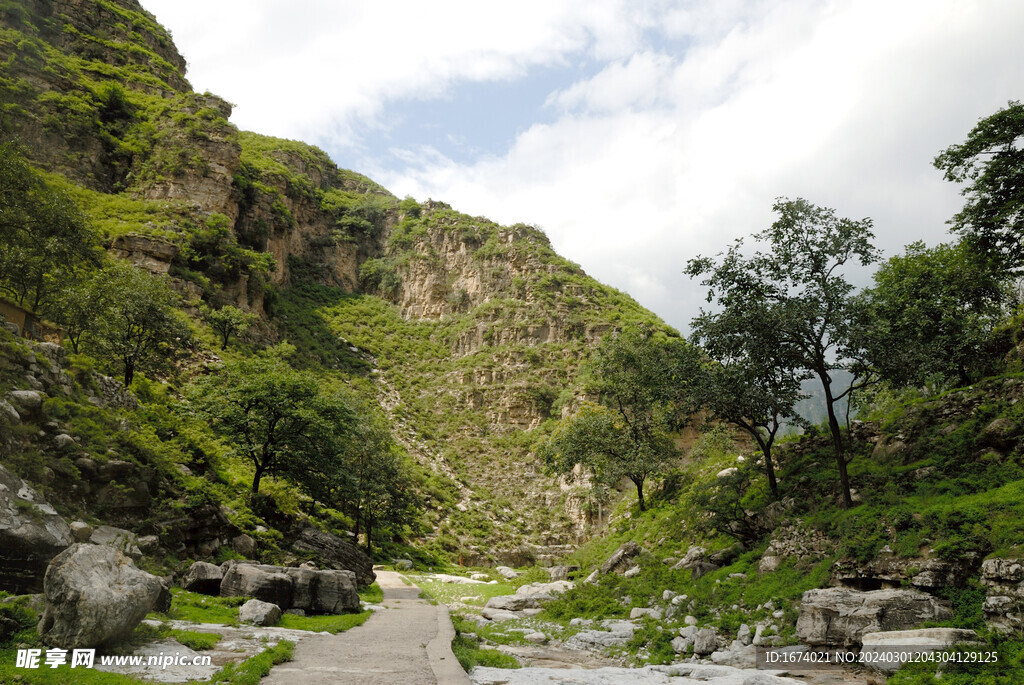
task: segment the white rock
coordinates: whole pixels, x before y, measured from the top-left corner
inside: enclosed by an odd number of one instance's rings
[[[644,617],[648,617],[658,621],[662,618],[663,614],[661,610],[653,608],[648,608],[634,607],[630,613],[630,619],[633,620]]]

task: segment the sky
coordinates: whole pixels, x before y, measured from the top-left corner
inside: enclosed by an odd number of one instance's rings
[[[1007,0],[524,0],[514,3],[469,1],[239,0],[140,0],[170,32],[188,63],[187,76],[196,90],[215,92],[235,105],[232,122],[246,130],[309,142],[323,148],[339,166],[366,174],[397,195],[444,201],[461,211],[507,224],[524,222],[544,229],[557,251],[598,279],[627,292],[682,332],[705,304],[705,289],[682,273],[689,258],[720,253],[734,240],[770,226],[774,199],[801,197],[852,219],[872,218],[877,245],[890,257],[917,239],[933,245],[951,239],[946,222],[964,202],[957,187],[931,165],[936,153],[963,140],[979,119],[1024,96],[1024,1]],[[866,286],[869,272],[851,273],[852,279]]]

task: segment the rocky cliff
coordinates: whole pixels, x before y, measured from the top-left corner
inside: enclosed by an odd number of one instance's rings
[[[201,301],[214,306],[230,303],[262,314],[265,339],[290,339],[309,364],[369,377],[401,440],[422,466],[446,483],[430,498],[433,536],[449,552],[522,563],[584,536],[594,515],[581,494],[545,475],[530,453],[531,430],[567,406],[579,364],[603,334],[629,321],[665,326],[627,296],[592,280],[576,265],[556,255],[542,232],[526,224],[502,227],[484,218],[464,216],[443,203],[400,200],[366,177],[337,167],[319,148],[240,131],[228,122],[232,107],[216,95],[194,93],[185,77],[185,63],[165,29],[134,0],[34,0],[0,5],[0,58],[8,65],[0,81],[0,132],[22,144],[29,157],[77,200],[114,255],[173,280],[193,314]]]

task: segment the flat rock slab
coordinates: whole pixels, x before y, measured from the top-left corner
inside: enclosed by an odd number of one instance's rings
[[[156,682],[177,683],[208,680],[214,673],[228,663],[241,661],[274,646],[283,640],[297,641],[319,633],[271,627],[267,628],[251,626],[234,627],[218,624],[197,624],[184,621],[169,621],[170,627],[174,629],[218,634],[223,637],[213,649],[195,652],[172,639],[157,641],[140,646],[125,654],[147,656],[175,655],[188,656],[211,656],[211,666],[171,666],[164,669],[157,665],[125,666],[101,666],[97,658],[95,669],[107,672],[147,679]],[[162,625],[160,621],[144,620],[145,624],[155,627]]]
[[[384,610],[375,612],[364,625],[337,635],[317,635],[303,640],[296,646],[293,661],[274,667],[260,685],[334,685],[338,683],[365,685],[453,685],[468,684],[469,680],[452,653],[450,646],[454,633],[446,607],[433,605],[419,598],[419,587],[405,584],[397,572],[379,571],[377,580],[384,593]]]
[[[802,681],[775,675],[771,672],[739,669],[721,666],[681,665],[636,668],[609,667],[586,670],[572,670],[541,668],[503,669],[479,667],[473,669],[470,676],[472,685],[541,685],[551,683],[569,683],[576,685],[799,685]]]

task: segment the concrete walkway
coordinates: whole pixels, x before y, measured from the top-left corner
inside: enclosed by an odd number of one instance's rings
[[[377,611],[364,625],[336,635],[312,635],[300,641],[294,651],[294,660],[274,667],[260,685],[332,685],[339,684],[378,685],[469,685],[469,679],[452,653],[450,645],[455,633],[445,607],[432,605],[418,597],[420,589],[413,585],[406,585],[396,572],[377,571],[377,581],[383,591],[385,610]]]

